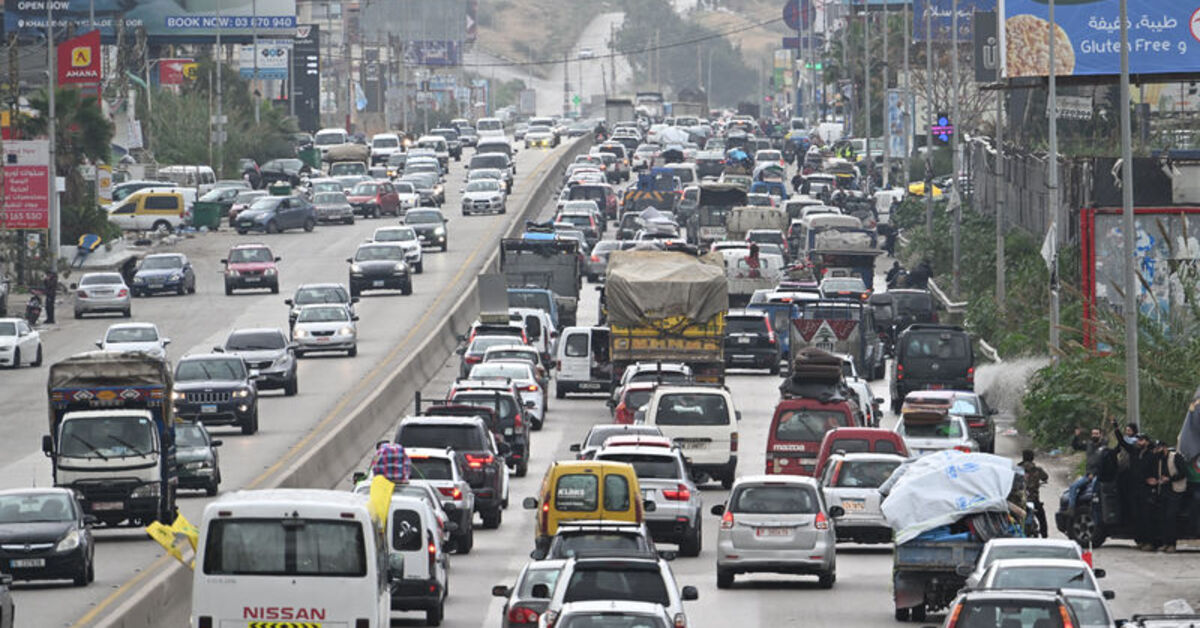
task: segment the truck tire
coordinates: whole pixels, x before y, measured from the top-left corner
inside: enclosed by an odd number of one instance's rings
[[[831,589],[836,581],[836,572],[832,570],[831,571],[820,574],[818,583],[821,589]]]
[[[440,626],[444,615],[444,599],[438,601],[436,606],[427,610],[426,613],[426,625],[435,627]]]
[[[903,608],[897,607],[894,611],[894,618],[898,621],[905,622],[909,621],[910,613],[908,608]]]
[[[911,608],[911,617],[914,622],[924,622],[926,619],[926,607],[923,603]]]
[[[255,434],[258,430],[258,415],[257,404],[251,416],[241,427],[241,431],[243,435],[250,435]]]
[[[502,510],[499,506],[489,511],[485,511],[481,512],[481,515],[484,529],[496,529],[502,524]]]
[[[465,534],[461,534],[456,541],[455,546],[455,553],[461,555],[466,555],[470,553],[473,547],[473,532],[474,528],[473,523],[468,525],[468,528]]]
[[[720,589],[728,589],[734,584],[734,574],[732,571],[718,568],[716,576],[717,586]]]

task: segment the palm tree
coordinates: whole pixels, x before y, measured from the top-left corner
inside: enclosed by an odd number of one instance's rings
[[[77,206],[89,200],[90,196],[78,168],[87,161],[94,163],[109,161],[114,130],[112,123],[105,117],[94,95],[86,95],[79,89],[64,87],[56,89],[56,111],[55,166],[56,174],[66,178],[66,190],[63,202],[64,206]],[[21,132],[27,137],[44,137],[48,134],[49,104],[46,92],[42,91],[29,98],[29,104],[37,116],[23,116],[18,122]]]

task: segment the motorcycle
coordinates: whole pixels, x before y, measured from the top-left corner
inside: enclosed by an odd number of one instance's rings
[[[36,325],[37,320],[41,315],[43,307],[41,299],[37,293],[33,293],[27,303],[24,318],[31,327]]]

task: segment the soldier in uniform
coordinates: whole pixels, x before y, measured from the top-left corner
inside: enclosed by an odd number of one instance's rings
[[[1034,450],[1025,448],[1022,453],[1022,462],[1017,464],[1024,470],[1027,501],[1031,504],[1038,522],[1041,538],[1048,538],[1048,527],[1044,505],[1040,498],[1040,491],[1041,485],[1049,480],[1047,472],[1034,462]]]

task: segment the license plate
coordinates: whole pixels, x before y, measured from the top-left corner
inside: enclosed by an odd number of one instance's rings
[[[690,450],[699,450],[708,448],[709,443],[705,442],[685,441],[677,441],[677,443],[681,449]]]
[[[934,384],[930,385],[930,390],[939,390],[944,389],[944,385],[942,384]]]
[[[504,435],[509,436],[513,435],[514,433],[514,429],[512,428],[505,428],[504,431]]]
[[[9,562],[12,568],[41,568],[45,566],[45,558],[30,558],[28,559],[13,559]]]
[[[760,527],[755,529],[755,533],[757,537],[785,537],[791,535],[791,530],[788,528],[773,527],[765,528]]]
[[[865,510],[865,505],[863,500],[844,500],[841,502],[843,509],[847,512],[852,512],[850,511],[859,512]]]
[[[260,281],[262,279],[259,277],[246,277],[245,276],[244,281],[248,283],[255,283]]]
[[[158,282],[149,284],[149,288],[155,289],[162,288],[165,284],[161,282]]]
[[[748,337],[740,337],[738,338],[737,339],[737,343],[740,344],[750,344],[752,339]]]
[[[583,383],[579,383],[578,386],[580,389],[587,390],[598,390],[602,386],[598,383],[590,382],[585,382]]]
[[[216,413],[218,409],[217,405],[213,404],[206,404],[201,406],[201,413],[207,414]]]
[[[382,287],[386,284],[384,280],[375,280],[371,283],[373,287]]]
[[[326,343],[332,340],[328,337],[319,337],[316,339],[318,343]]]
[[[123,502],[94,502],[92,505],[92,510],[98,511],[117,510],[122,509],[124,505]]]

